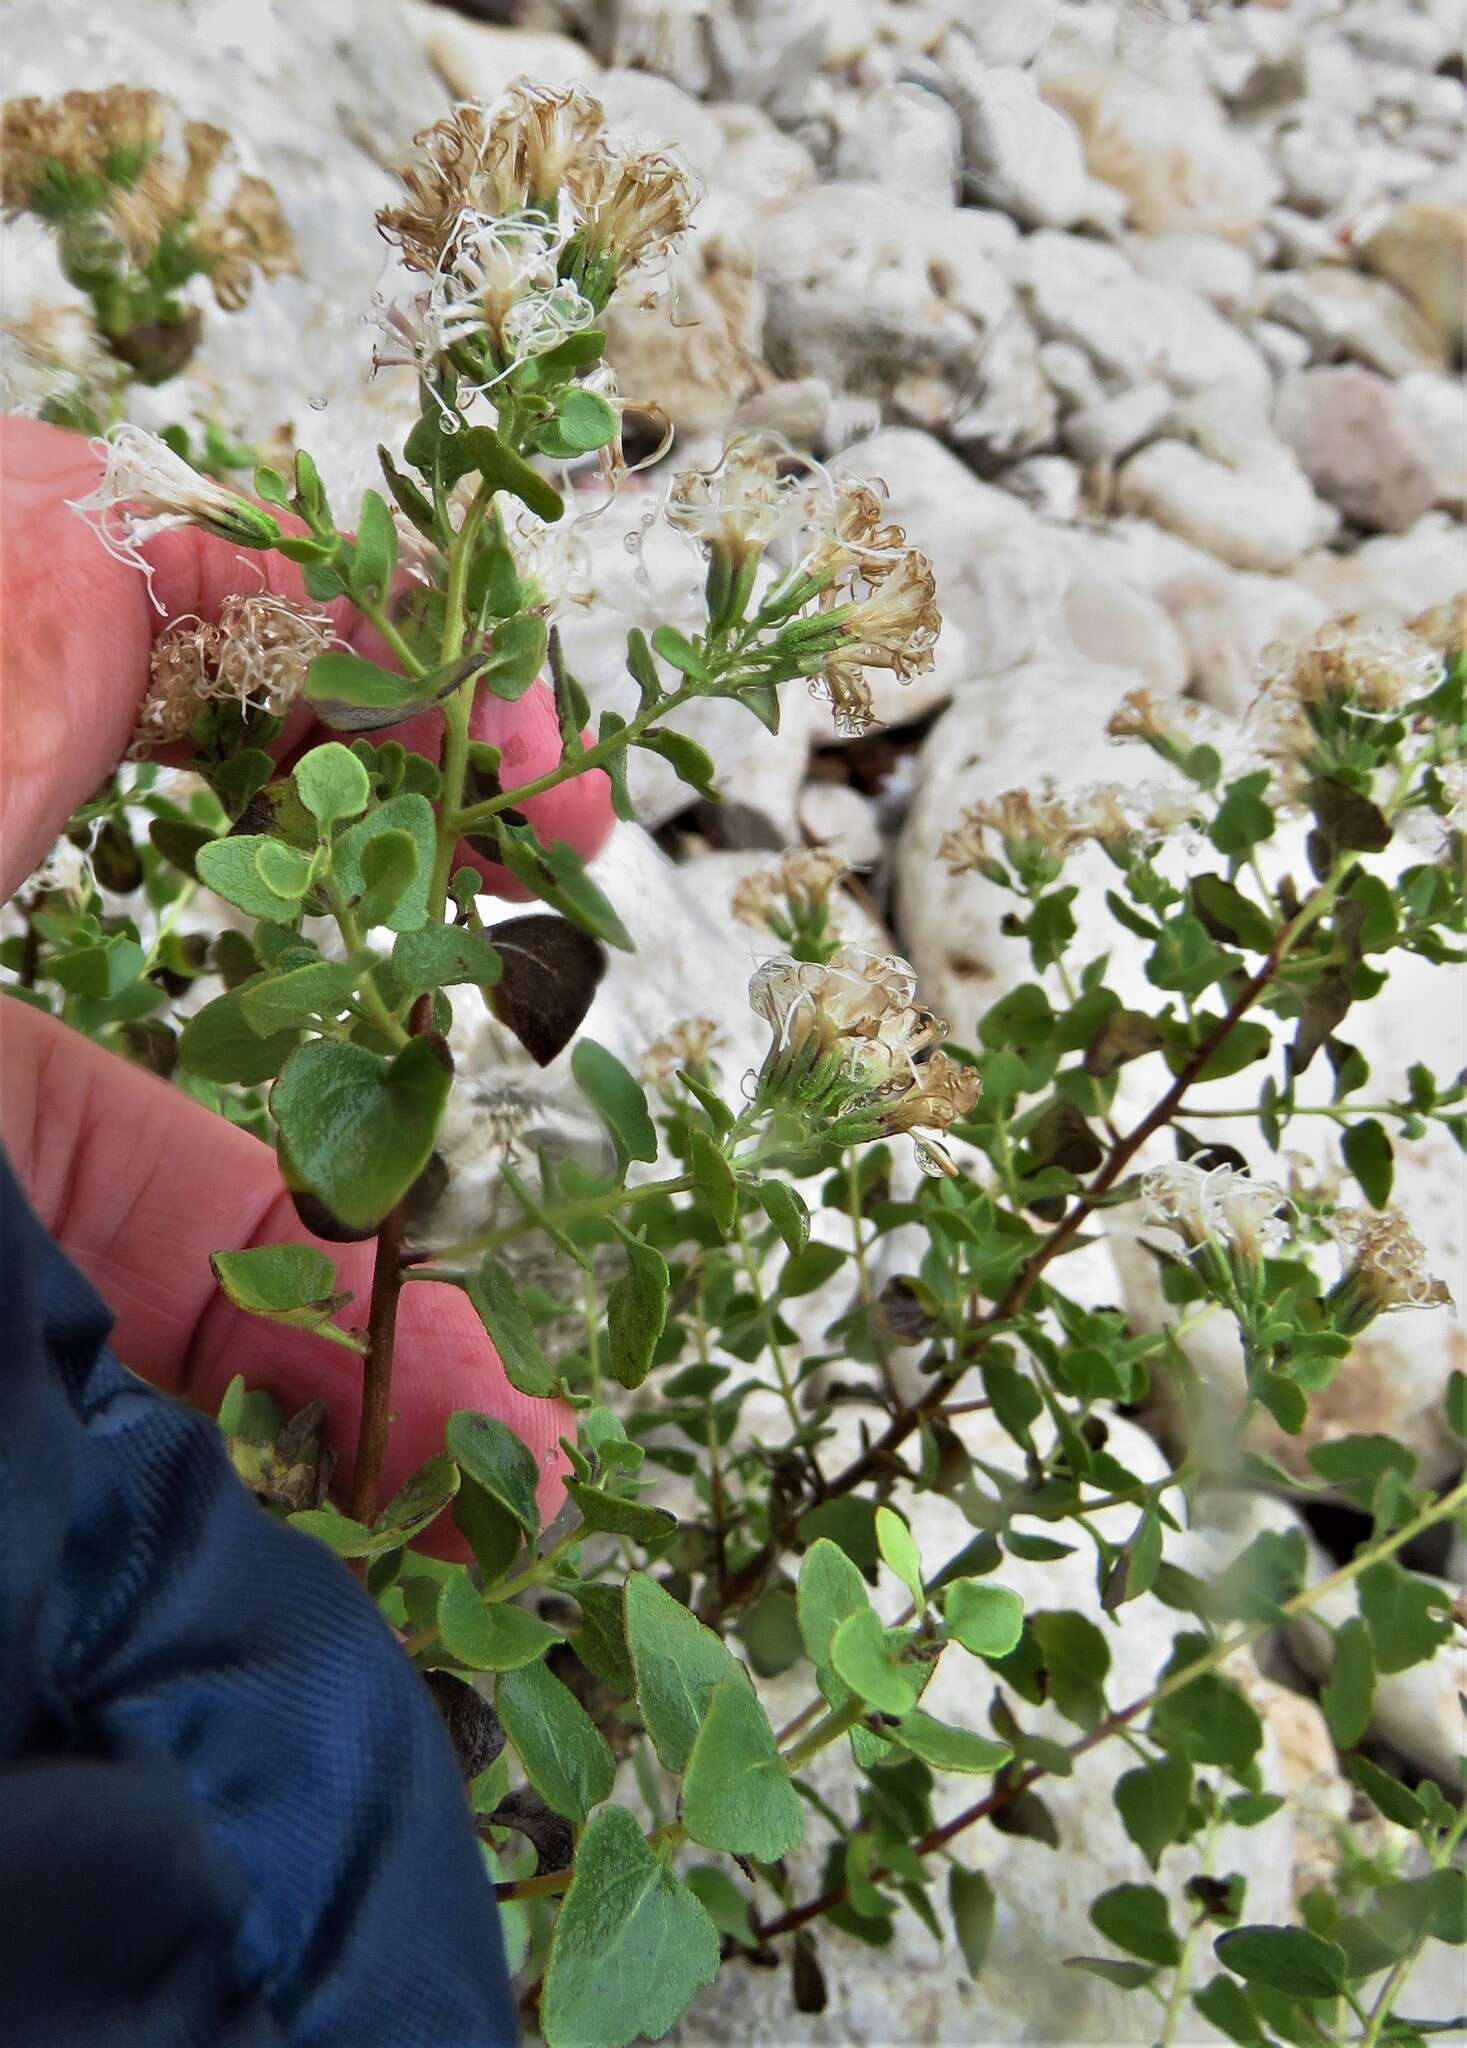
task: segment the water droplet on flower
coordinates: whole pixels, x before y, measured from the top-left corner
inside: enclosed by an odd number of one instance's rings
[[[310,395],[307,400],[309,408],[314,411],[320,412],[326,410],[329,402],[325,395]]]

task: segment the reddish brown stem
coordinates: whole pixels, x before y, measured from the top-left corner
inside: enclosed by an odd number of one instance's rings
[[[1298,918],[1281,928],[1267,957],[1187,1062],[1152,1110],[1114,1147],[1088,1187],[1021,1268],[998,1301],[973,1326],[978,1342],[971,1347],[967,1363],[972,1363],[985,1344],[982,1332],[1004,1325],[1021,1310],[1047,1267],[1070,1243],[1145,1143],[1175,1115],[1184,1097],[1237,1024],[1273,978],[1296,926],[1309,914],[1308,905]],[[887,1428],[861,1456],[822,1486],[822,1501],[845,1495],[868,1479],[890,1469],[897,1450],[918,1427],[945,1407],[953,1381],[940,1379],[920,1401],[898,1409]],[[722,1611],[738,1606],[759,1592],[805,1507],[800,1501],[778,1519],[768,1541],[729,1578]]]
[[[402,1219],[400,1209],[394,1209],[384,1221],[377,1239],[363,1370],[363,1393],[359,1437],[349,1507],[351,1517],[368,1526],[375,1519],[389,1433],[391,1384],[398,1304],[402,1285]]]

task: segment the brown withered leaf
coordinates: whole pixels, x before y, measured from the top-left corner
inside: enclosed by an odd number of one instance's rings
[[[507,919],[485,933],[501,958],[501,980],[483,991],[493,1012],[542,1067],[551,1063],[570,1041],[588,1011],[605,970],[605,953],[599,942],[556,914],[536,912]]]
[[[536,1875],[543,1876],[569,1869],[573,1856],[574,1832],[570,1822],[553,1812],[533,1789],[526,1785],[511,1791],[490,1816],[479,1821],[481,1831],[486,1826],[514,1829],[532,1843],[537,1857]]]
[[[1084,1063],[1086,1073],[1103,1079],[1124,1064],[1160,1047],[1164,1040],[1154,1020],[1143,1012],[1122,1008],[1111,1011],[1100,1026],[1087,1050]]]
[[[467,1784],[489,1767],[504,1749],[506,1739],[494,1707],[468,1683],[442,1670],[427,1670],[422,1675],[450,1735],[462,1776]]]

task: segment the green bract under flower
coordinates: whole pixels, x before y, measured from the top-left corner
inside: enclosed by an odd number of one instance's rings
[[[956,1170],[934,1137],[975,1107],[981,1087],[976,1072],[934,1052],[947,1030],[940,1018],[915,1001],[916,977],[906,961],[843,946],[824,964],[780,958],[764,964],[750,983],[750,1005],[770,1026],[774,1039],[760,1077],[760,1089],[838,1133],[844,1124],[869,1136],[898,1131],[912,1134],[924,1171],[949,1174]]]

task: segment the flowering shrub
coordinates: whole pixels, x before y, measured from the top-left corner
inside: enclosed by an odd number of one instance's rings
[[[820,2003],[819,1924],[881,1946],[911,1912],[982,1973],[998,1904],[983,1867],[986,1828],[1059,1846],[1044,1788],[1106,1742],[1132,1752],[1114,1795],[1139,1876],[1092,1902],[1098,1954],[1056,1958],[1155,2002],[1163,2041],[1204,2020],[1238,2043],[1419,2040],[1395,2001],[1427,1939],[1463,1939],[1462,1815],[1429,1777],[1410,1784],[1372,1744],[1376,1682],[1437,1655],[1455,1627],[1448,1596],[1404,1559],[1423,1533],[1462,1516],[1467,1488],[1426,1491],[1405,1448],[1370,1434],[1316,1444],[1303,1481],[1273,1461],[1378,1317],[1448,1302],[1393,1194],[1393,1134],[1464,1133],[1463,1084],[1415,1065],[1403,1100],[1365,1103],[1366,1063],[1342,1032],[1401,955],[1460,963],[1463,635],[1456,615],[1385,637],[1342,623],[1267,677],[1246,758],[1226,762],[1194,708],[1133,695],[1111,730],[1157,755],[1154,785],[1011,791],[955,822],[941,855],[976,890],[1003,892],[1034,976],[947,1035],[906,966],[842,935],[839,862],[801,851],[739,888],[735,911],[787,947],[750,985],[770,1043],[756,1075],[721,1072],[715,1024],[696,1017],[649,1049],[641,1079],[578,1029],[623,921],[573,849],[538,826],[537,801],[575,777],[603,774],[623,818],[631,750],[655,752],[706,799],[714,764],[667,716],[718,696],[777,726],[782,689],[812,688],[846,734],[871,723],[870,670],[921,673],[940,629],[932,565],[884,515],[880,489],[752,439],[670,485],[664,515],[706,565],[706,628],[629,636],[639,709],[590,722],[523,544],[567,512],[543,466],[594,455],[619,475],[619,405],[597,322],[615,294],[653,290],[697,198],[673,159],[613,144],[587,94],[522,86],[429,129],[379,225],[409,271],[409,296],[382,312],[380,360],[418,368],[421,415],[383,480],[340,520],[306,451],[240,496],[137,428],[112,428],[105,481],[78,509],[125,558],[164,526],[189,523],[301,564],[310,605],[249,596],[161,635],[137,744],[190,740],[207,790],[189,806],[137,784],[153,828],[141,848],[115,805],[59,911],[53,876],[3,957],[28,995],[165,1069],[268,1137],[301,1215],[320,1240],[376,1239],[371,1305],[344,1297],[325,1248],[218,1249],[217,1282],[234,1303],[360,1355],[364,1419],[356,1468],[335,1505],[318,1425],[235,1383],[219,1420],[260,1499],[351,1561],[443,1703],[461,1749],[513,1956],[552,2048],[664,2035],[726,1960],[793,1954],[799,2003]],[[1179,1907],[1145,1873],[1202,1858],[1220,1827],[1270,1828],[1261,1719],[1245,1688],[1250,1647],[1344,1588],[1357,1606],[1331,1626],[1324,1718],[1388,1846],[1340,1850],[1290,1926],[1250,1923],[1242,1877],[1192,1876]],[[434,1224],[454,1006],[481,996],[542,1063],[563,1055],[606,1133],[606,1164],[504,1162],[512,1219],[452,1241]],[[565,1514],[541,1530],[535,1459],[502,1422],[455,1413],[442,1450],[381,1508],[397,1298],[408,1285],[463,1289],[523,1394],[567,1402]],[[146,280],[176,243],[231,303],[230,238],[159,155],[150,109],[115,189],[99,199],[60,115],[12,114],[36,158],[13,201],[118,238],[147,195]],[[1309,1582],[1303,1533],[1264,1530],[1218,1578],[1189,1573],[1168,1553],[1206,1496],[1242,1483],[1348,1504],[1361,1535],[1332,1578]],[[1066,1260],[1123,1216],[1139,1217],[1169,1315],[1150,1331],[1066,1281]],[[518,787],[473,724],[485,698],[518,699],[549,667],[560,755]],[[151,946],[105,899],[145,879],[157,909],[201,884],[236,914],[173,971],[166,918]],[[1092,1609],[1025,1607],[1004,1571],[1091,1551]],[[1129,1469],[1114,1420],[1167,1396],[1185,1420],[1162,1478]],[[1301,1117],[1335,1128],[1357,1205],[1307,1186],[1282,1152]],[[1114,1669],[1116,1617],[1149,1594],[1177,1616],[1161,1670]],[[1214,1315],[1240,1333],[1243,1383],[1204,1383],[1184,1340]],[[926,1495],[957,1504],[968,1533],[952,1555],[928,1554],[915,1532]],[[338,733],[280,772],[270,748],[298,703]],[[1080,929],[1072,861],[1109,862],[1108,929]],[[1107,980],[1120,933],[1145,946],[1146,1001],[1125,1004]],[[544,908],[486,924],[483,868],[506,874]],[[166,990],[218,972],[225,986],[177,1028],[159,1015]],[[337,641],[323,606],[343,598],[376,637],[380,662]],[[1206,1119],[1257,1129],[1278,1167],[1257,1175]],[[840,1299],[818,1351],[794,1327],[817,1288]],[[474,1561],[442,1563],[418,1539],[448,1514]],[[393,737],[429,712],[442,726],[434,760]],[[1198,1109],[1193,1091],[1233,1076],[1247,1101]],[[1454,1376],[1449,1421],[1467,1437],[1467,1380]],[[972,1435],[981,1415],[1008,1447],[1001,1464]],[[1300,1085],[1325,1063],[1335,1085],[1323,1105]],[[537,1242],[553,1254],[530,1285],[520,1255]],[[802,1700],[776,1727],[773,1681]],[[1122,1542],[1096,1520],[1125,1507]]]

